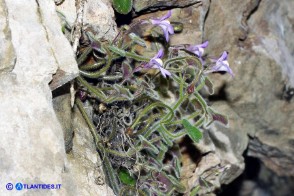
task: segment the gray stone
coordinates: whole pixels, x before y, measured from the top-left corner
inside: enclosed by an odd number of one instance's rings
[[[77,191],[77,195],[105,195],[110,196],[114,195],[113,191],[106,184],[105,177],[103,171],[103,165],[95,145],[93,141],[93,137],[84,119],[76,107],[73,118],[73,123],[74,131],[75,135],[73,139],[73,147],[71,152],[67,156],[69,164],[69,169],[72,175],[79,187]]]
[[[294,87],[294,71],[293,67],[294,61],[294,42],[293,38],[294,32],[293,26],[294,18],[294,14],[292,11],[294,7],[294,2],[287,0],[283,0],[279,1],[275,1],[270,3],[261,1],[258,8],[258,11],[254,13],[248,22],[249,27],[252,31],[250,33],[254,35],[254,42],[252,46],[253,50],[259,53],[266,55],[267,58],[274,60],[277,65],[281,66],[282,70],[283,78],[289,86]]]
[[[210,193],[220,188],[224,184],[228,185],[242,173],[245,167],[243,155],[248,143],[247,132],[238,131],[242,129],[242,121],[239,120],[239,115],[232,110],[225,102],[217,102],[212,107],[218,111],[222,111],[222,113],[227,114],[230,124],[228,127],[218,123],[213,124],[204,131],[204,137],[199,144],[195,144],[195,145],[202,155],[199,163],[191,162],[188,164],[184,164],[184,168],[191,168],[188,175],[185,170],[186,176],[190,175],[186,182],[188,190],[192,190],[195,186],[200,186],[200,190],[198,193],[201,195]],[[209,186],[204,185],[202,181],[206,181]]]
[[[53,93],[53,107],[56,115],[62,127],[65,146],[66,152],[69,152],[72,148],[72,141],[74,133],[72,123],[73,119],[71,103],[70,87],[70,83],[60,88],[56,89]]]
[[[235,78],[231,78],[226,75],[222,76],[218,74],[213,74],[213,79],[217,87],[216,93],[223,89],[225,100],[240,118],[234,121],[243,121],[242,126],[239,132],[244,132],[249,134],[251,138],[249,145],[248,155],[259,158],[265,165],[279,175],[290,176],[294,175],[293,167],[294,162],[293,157],[294,126],[293,128],[294,110],[293,99],[286,100],[284,96],[283,87],[287,88],[293,86],[293,54],[292,56],[294,46],[292,37],[294,32],[293,25],[293,14],[291,10],[294,2],[285,0],[268,2],[255,0],[257,1],[228,1],[224,2],[212,1],[210,6],[210,10],[205,23],[205,38],[211,42],[207,52],[220,54],[224,50],[229,51],[229,62],[235,74]]]
[[[24,79],[27,78],[34,78],[40,81],[45,81],[49,82],[52,80],[52,76],[56,71],[58,69],[63,71],[67,74],[73,76],[62,83],[65,83],[78,75],[78,69],[74,57],[74,55],[68,42],[62,33],[58,17],[55,11],[54,4],[43,1],[32,3],[25,3],[10,1],[6,2],[8,8],[9,18],[9,25],[11,30],[12,40],[17,56],[17,61],[13,72]],[[30,14],[26,17],[23,17],[19,10],[21,10],[25,13],[29,13],[33,12],[36,14]],[[36,48],[38,45],[38,51]]]
[[[208,11],[209,5],[209,1],[204,0],[201,4],[196,4],[188,7],[182,8],[177,8],[172,10],[172,16],[170,19],[171,22],[179,23],[183,23],[183,28],[182,32],[172,35],[170,41],[170,45],[176,45],[180,43],[183,44],[198,44],[202,43],[203,37],[203,32],[205,17]]]
[[[150,9],[154,9],[170,7],[184,7],[198,3],[201,3],[201,0],[174,0],[168,1],[162,0],[164,1],[154,0],[134,0],[133,3],[133,7],[137,13],[143,10]]]
[[[10,193],[5,189],[5,185],[10,182],[14,183],[19,182],[29,184],[36,183],[49,184],[47,183],[62,184],[66,184],[62,177],[66,161],[64,146],[64,141],[62,135],[62,130],[54,113],[51,102],[51,93],[49,87],[46,83],[35,83],[34,87],[31,83],[24,83],[23,80],[19,80],[16,74],[5,74],[0,77],[0,94],[1,92],[0,105],[1,109],[0,116],[1,119],[0,124],[2,136],[0,139],[1,163],[0,165],[2,174],[0,191],[1,195],[6,195]],[[61,190],[57,190],[46,191],[43,195],[51,195],[53,191],[63,195],[67,192],[61,185]],[[28,194],[29,190],[24,190],[21,194]]]
[[[36,183],[41,183],[46,184],[50,183],[66,185],[71,184],[70,180],[65,180],[64,171],[66,160],[62,130],[55,115],[52,105],[52,98],[51,91],[48,84],[56,70],[67,66],[67,72],[77,74],[78,69],[69,44],[61,32],[54,5],[52,1],[44,1],[40,2],[32,1],[6,1],[9,29],[11,32],[11,41],[13,45],[17,59],[15,66],[12,73],[5,73],[1,75],[0,83],[1,89],[1,110],[0,114],[1,118],[1,131],[5,136],[1,138],[1,151],[5,157],[1,157],[1,170],[4,176],[1,179],[1,184],[21,182],[29,184]],[[1,186],[0,191],[2,196],[8,194],[5,186]],[[57,192],[63,195],[69,192],[61,186],[61,190]],[[43,194],[48,195],[54,194],[52,190]],[[29,194],[28,191],[23,191],[22,194]],[[63,57],[56,53],[64,53]],[[3,21],[2,15],[0,20]]]
[[[61,27],[59,19],[57,15],[54,7],[49,8],[47,4],[43,1],[38,2],[39,8],[39,14],[45,30],[46,32],[46,36],[47,40],[51,43],[51,50],[55,52],[53,55],[58,66],[57,72],[53,75],[53,79],[50,85],[51,91],[63,85],[69,81],[73,80],[79,73],[76,61],[75,60],[75,55],[69,43],[66,39],[64,35],[62,34]],[[60,28],[55,28],[59,26]]]
[[[97,39],[105,39],[110,40],[114,39],[117,34],[117,29],[116,24],[114,20],[114,12],[111,6],[111,2],[107,0],[87,0],[85,4],[83,19],[83,30],[92,32]],[[76,9],[74,0],[66,0],[61,4],[57,6],[57,10],[64,15],[68,23],[72,26],[76,19]]]
[[[4,0],[0,0],[0,73],[7,72],[11,72],[14,67],[16,58],[15,56],[15,52],[13,46],[11,42],[11,32],[10,32],[8,20],[7,15],[8,15],[7,10],[6,4]]]
[[[94,155],[99,162],[97,153],[93,151],[91,156],[81,157],[77,160],[78,165],[74,164],[72,158],[68,163],[65,148],[65,144],[62,129],[53,109],[52,100],[52,93],[48,83],[52,80],[52,75],[59,70],[72,77],[71,79],[79,73],[72,49],[69,43],[61,32],[61,27],[55,9],[54,1],[37,1],[33,0],[23,1],[5,0],[8,16],[3,15],[1,10],[0,22],[7,20],[11,34],[11,42],[15,51],[15,55],[17,59],[14,69],[11,73],[2,73],[0,76],[0,105],[1,109],[0,114],[0,130],[3,135],[0,138],[0,167],[2,175],[0,181],[0,195],[89,195],[93,192],[106,195],[112,191],[104,184],[102,188],[91,183],[91,187],[86,186],[87,181],[91,175],[96,175],[96,165],[89,165],[87,159],[94,160]],[[10,182],[14,184],[18,182],[29,184],[61,184],[61,190],[24,190],[20,192],[6,190],[5,185]],[[58,78],[59,80],[57,87],[71,78]],[[79,170],[75,167],[83,167],[84,162],[88,164],[87,170]],[[70,113],[64,113],[63,118],[70,118]],[[8,56],[7,62],[12,62],[13,56]],[[8,51],[1,50],[1,57]],[[9,46],[9,36],[5,38]],[[84,149],[86,153],[89,153],[89,149]],[[4,4],[1,0],[1,9]],[[83,183],[79,180],[83,178]],[[103,192],[106,188],[108,192]]]
[[[68,163],[65,167],[66,173],[63,175],[68,178],[64,181],[72,183],[67,183],[65,189],[67,190],[71,190],[71,195],[114,195],[112,190],[106,185],[105,178],[103,171],[103,164],[97,151],[91,134],[88,126],[77,108],[71,108],[70,102],[69,85],[66,85],[58,89],[53,92],[54,97],[53,102],[55,112],[63,130],[63,134]],[[72,188],[73,184],[74,185],[79,187]]]
[[[252,165],[255,171],[250,173],[247,173],[251,176],[255,176],[255,178],[253,179],[249,179],[242,181],[242,182],[238,189],[235,193],[235,195],[242,196],[258,196],[262,195],[267,196],[273,195],[284,196],[288,196],[293,194],[294,190],[294,184],[293,177],[289,176],[279,176],[274,172],[263,164],[261,163],[262,164]]]

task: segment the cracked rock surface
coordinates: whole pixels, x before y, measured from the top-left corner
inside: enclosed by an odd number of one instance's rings
[[[15,62],[16,58],[15,53],[11,40],[11,33],[9,28],[9,24],[7,18],[7,13],[8,15],[6,4],[4,0],[1,0],[0,3],[0,72],[10,72],[14,67]]]
[[[205,32],[207,39],[211,40],[210,44],[218,47],[210,50],[215,51],[227,50],[230,51],[230,61],[232,69],[236,72],[236,77],[232,80],[225,80],[221,83],[215,78],[215,83],[219,83],[220,87],[225,85],[226,98],[229,106],[240,116],[240,120],[244,121],[241,131],[248,133],[250,137],[248,155],[260,158],[265,165],[280,175],[289,175],[293,176],[293,155],[293,147],[294,129],[293,125],[294,113],[293,99],[286,99],[285,95],[289,89],[293,88],[293,65],[294,59],[292,54],[294,46],[292,39],[294,33],[292,20],[293,22],[294,17],[290,9],[294,6],[293,1],[275,1],[270,3],[265,1],[251,1],[236,3],[231,2],[232,8],[216,2],[211,2],[210,13],[206,21],[206,27]],[[248,13],[252,14],[246,18],[246,23],[241,20],[238,23],[239,13]],[[228,10],[228,16],[219,10]],[[216,32],[212,28],[218,28],[223,30]],[[283,14],[288,17],[281,19]],[[236,18],[237,20],[229,20],[229,18]]]
[[[62,127],[53,109],[51,90],[58,88],[78,75],[78,69],[74,54],[69,42],[61,32],[61,25],[55,9],[54,1],[45,0],[40,1],[30,0],[26,1],[0,0],[0,7],[0,61],[1,65],[0,70],[0,108],[0,130],[1,134],[0,141],[0,167],[1,171],[0,188],[0,195],[89,195],[94,194],[111,195],[111,190],[104,184],[98,186],[95,180],[99,174],[98,169],[88,173],[84,172],[100,163],[95,151],[87,149],[88,157],[78,156],[79,152],[74,155],[74,159],[67,157]],[[6,190],[5,185],[10,182],[15,185],[18,181],[25,184],[61,184],[61,190],[23,190],[19,193],[15,189],[11,191]],[[93,161],[92,165],[82,170],[77,168],[89,159]]]
[[[233,140],[234,143],[249,141],[248,147],[247,155],[255,157],[262,161],[262,163],[276,175],[287,177],[293,177],[293,149],[294,127],[293,121],[294,117],[294,106],[291,94],[293,87],[294,70],[293,65],[294,61],[293,54],[294,43],[292,38],[294,34],[293,23],[294,16],[292,10],[294,6],[293,1],[286,0],[280,1],[271,1],[249,0],[245,1],[229,1],[223,2],[211,1],[209,11],[205,23],[204,38],[210,41],[210,47],[206,48],[209,53],[219,54],[224,50],[229,51],[229,63],[236,76],[231,79],[225,76],[217,74],[213,76],[217,94],[219,98],[213,100],[214,104],[219,102],[224,102],[229,107],[218,110],[225,114],[231,115],[232,111],[238,115],[238,118],[230,121],[230,130],[234,130],[234,134],[243,135],[240,140]],[[241,125],[236,128],[235,124]],[[279,194],[272,192],[273,195]],[[247,133],[250,140],[246,136]]]
[[[114,39],[118,32],[117,31],[114,15],[114,12],[111,6],[111,2],[108,0],[87,0],[85,3],[83,18],[83,31],[89,31],[93,33],[97,39],[105,39],[110,40]],[[66,20],[70,25],[74,24],[76,17],[76,9],[74,0],[66,0],[61,4],[57,6],[57,11],[64,15]]]

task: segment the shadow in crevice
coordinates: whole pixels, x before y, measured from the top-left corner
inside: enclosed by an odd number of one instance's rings
[[[193,141],[187,136],[185,136],[181,142],[179,144],[181,149],[183,149],[182,154],[188,154],[190,158],[194,163],[198,163],[201,159],[202,156],[200,151],[197,149],[193,143]]]
[[[231,183],[228,185],[222,186],[222,190],[216,195],[221,196],[231,196],[229,195],[236,196],[246,196],[248,195],[244,192],[247,192],[244,188],[244,182],[256,182],[258,183],[259,174],[261,169],[261,163],[259,159],[253,157],[247,156],[247,152],[244,153],[245,165],[245,169],[243,173]],[[251,191],[249,188],[248,192],[253,191],[254,191],[255,187],[251,187]],[[251,195],[250,193],[248,196]]]
[[[132,12],[129,13],[125,15],[124,14],[120,14],[116,12],[115,11],[115,16],[116,20],[115,20],[118,27],[120,27],[124,25],[129,25],[132,21],[133,17],[132,16]]]
[[[70,92],[70,82],[67,83],[60,87],[52,91],[52,97],[53,99],[59,96],[66,95],[64,94],[69,94]]]
[[[218,93],[219,94],[215,94],[208,97],[208,100],[211,101],[226,101],[228,100],[228,96],[226,92],[226,84],[224,84],[220,89]]]

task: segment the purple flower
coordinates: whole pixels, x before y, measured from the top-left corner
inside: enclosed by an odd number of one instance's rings
[[[216,60],[212,60],[215,62],[215,65],[211,68],[212,72],[224,71],[229,73],[231,76],[235,76],[234,75],[230,67],[229,68],[229,64],[227,60],[228,54],[225,50],[220,57],[220,58]]]
[[[204,43],[197,45],[191,45],[185,49],[187,49],[187,50],[193,53],[198,57],[201,58],[204,53],[204,48],[206,48],[207,47],[209,42],[207,41],[204,42]]]
[[[171,10],[169,10],[167,14],[160,18],[156,19],[152,19],[150,20],[153,25],[160,26],[162,29],[167,42],[169,41],[169,34],[174,34],[174,30],[172,26],[168,20],[165,20],[169,18],[170,18],[171,14]]]
[[[164,53],[163,54],[163,49],[160,49],[156,55],[143,67],[146,68],[152,68],[159,69],[164,78],[166,78],[166,76],[170,76],[171,74],[170,72],[162,67],[163,65],[163,61],[161,60],[161,56],[162,57]]]

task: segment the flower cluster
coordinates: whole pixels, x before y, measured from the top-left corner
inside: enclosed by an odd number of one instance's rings
[[[164,35],[165,38],[168,43],[169,39],[169,35],[175,34],[174,33],[174,29],[173,27],[167,19],[171,17],[171,10],[169,10],[167,14],[160,18],[156,19],[150,19],[150,23],[155,26],[158,26],[162,28]],[[156,55],[152,58],[151,58],[149,62],[142,67],[148,69],[152,68],[159,69],[163,77],[166,78],[166,76],[171,76],[171,73],[167,70],[163,68],[163,62],[161,58],[163,57],[164,53],[163,49],[160,49]],[[145,23],[148,23],[148,21],[143,21],[143,25]],[[137,68],[136,71],[138,70]]]
[[[231,76],[235,76],[234,75],[231,69],[227,60],[228,56],[228,54],[225,50],[218,59],[210,59],[211,63],[208,70],[205,70],[205,73],[217,72],[222,71],[229,73]],[[163,31],[165,38],[168,43],[169,40],[169,35],[170,35],[174,34],[174,30],[173,27],[167,19],[171,17],[171,11],[168,11],[168,13],[162,17],[157,19],[150,19],[151,24],[161,27]],[[152,68],[159,69],[163,77],[166,78],[166,76],[171,76],[171,73],[167,70],[163,68],[163,62],[161,58],[163,57],[163,49],[160,49],[156,55],[143,67],[146,68]],[[192,45],[185,47],[186,50],[196,55],[200,60],[202,64],[202,65],[206,63],[205,62],[203,58],[205,48],[208,47],[209,42],[205,40],[202,44]],[[142,22],[146,24],[146,21]]]
[[[209,70],[206,70],[206,73],[223,71],[228,73],[232,76],[234,76],[234,75],[231,69],[227,60],[228,56],[228,54],[225,50],[218,59],[210,59],[210,60],[212,63]],[[208,46],[209,42],[207,41],[204,42],[204,43],[197,45],[190,45],[185,49],[193,53],[199,58],[203,65],[205,63],[203,59],[204,49]]]

